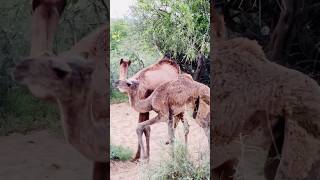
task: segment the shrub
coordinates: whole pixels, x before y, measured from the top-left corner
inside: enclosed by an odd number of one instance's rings
[[[131,159],[131,158],[133,154],[132,150],[128,148],[122,146],[112,145],[110,147],[110,159],[113,160],[127,161],[127,160]]]
[[[0,126],[0,135],[7,135],[14,132],[23,133],[27,133],[33,130],[45,129],[49,129],[50,132],[61,135],[62,133],[60,119],[57,108],[52,104],[46,103],[33,97],[25,88],[17,87],[11,89],[7,92],[6,96],[2,99],[5,106],[2,107]]]
[[[166,179],[172,180],[176,179],[189,180],[199,180],[210,179],[210,175],[209,154],[207,153],[202,153],[197,159],[197,161],[192,161],[188,154],[185,150],[185,146],[181,143],[177,142],[174,149],[174,158],[163,158],[163,160],[155,164],[149,165],[145,169],[144,175],[143,179],[162,180],[168,180]]]

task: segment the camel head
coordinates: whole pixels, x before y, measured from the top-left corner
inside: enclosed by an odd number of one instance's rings
[[[127,79],[128,69],[131,63],[131,61],[126,59],[121,59],[120,61],[119,74],[119,78],[120,80],[124,80]]]
[[[138,90],[139,86],[139,81],[132,79],[127,79],[123,80],[119,80],[115,83],[117,88],[118,88],[120,92],[131,94],[136,94]]]
[[[41,56],[36,58],[28,58],[17,64],[14,70],[13,75],[14,79],[18,82],[27,86],[33,95],[41,99],[67,100],[71,98],[80,98],[84,96],[89,90],[91,83],[91,76],[94,69],[94,63],[90,61],[80,57],[76,58],[47,57]]]

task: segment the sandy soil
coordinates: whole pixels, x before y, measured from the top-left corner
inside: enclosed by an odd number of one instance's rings
[[[61,138],[57,138],[51,135],[46,131],[41,131],[39,132],[34,132],[28,135],[14,134],[4,137],[0,137],[0,179],[7,180],[84,180],[88,180],[91,176],[91,163],[84,158]]]
[[[120,145],[131,148],[135,154],[137,147],[137,137],[135,129],[137,125],[138,117],[138,113],[131,108],[129,106],[127,103],[113,104],[110,109],[111,113],[110,127],[111,135],[111,143],[115,145]],[[164,155],[162,154],[167,154],[169,151],[169,146],[164,144],[168,137],[167,127],[166,123],[159,123],[151,126],[150,154],[150,163],[158,163]],[[189,117],[187,117],[190,127],[188,149],[190,153],[194,158],[198,158],[198,153],[202,152],[202,153],[209,150],[207,139],[203,130]],[[142,172],[142,168],[139,164],[128,162],[111,162],[111,179],[114,180],[126,179],[130,176],[130,179],[139,179]],[[183,125],[180,123],[177,128],[176,132],[176,136],[180,141],[184,142]],[[150,117],[155,116],[155,113],[151,113]]]
[[[91,176],[91,163],[82,156],[61,138],[57,138],[45,131],[34,132],[28,135],[14,134],[0,138],[0,179],[15,180],[66,180],[88,180]],[[135,131],[137,124],[138,113],[133,110],[126,102],[119,104],[115,104],[110,106],[111,114],[110,126],[111,134],[111,143],[115,145],[127,146],[135,152],[137,147],[137,137]],[[167,127],[165,123],[159,123],[151,126],[151,140],[150,163],[158,163],[169,150],[169,146],[163,144],[167,139]],[[128,162],[111,162],[111,180],[126,179],[139,179],[144,167],[139,163]],[[204,152],[209,150],[206,137],[202,129],[190,118],[188,118],[190,126],[189,140],[188,149],[193,158],[198,157],[200,152]],[[261,160],[255,162],[250,160],[245,162],[243,172],[249,172],[248,169],[254,169],[261,166]],[[180,141],[184,140],[182,124],[179,125],[176,131],[176,136]],[[256,173],[247,174],[245,179],[263,180],[264,178]],[[249,153],[247,156],[252,159],[252,153]],[[151,117],[155,115],[155,113],[151,113]]]

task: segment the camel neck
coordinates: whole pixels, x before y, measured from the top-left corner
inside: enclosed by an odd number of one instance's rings
[[[151,99],[152,98],[140,99],[139,98],[137,93],[128,93],[130,105],[137,111],[141,113],[143,113],[148,112],[152,110]]]
[[[77,101],[58,101],[60,109],[61,118],[63,123],[64,134],[67,141],[89,159],[104,162],[106,161],[106,151],[109,144],[108,138],[107,127],[107,123],[101,124],[102,123],[97,124],[95,123],[93,114],[92,109],[92,104],[90,98],[84,98]]]
[[[83,98],[80,102],[68,101],[59,101],[59,103],[61,118],[64,124],[65,135],[68,140],[71,139],[76,139],[76,137],[78,133],[83,127],[82,127],[84,123],[87,124],[90,122],[92,122],[91,119],[93,117],[90,108]]]

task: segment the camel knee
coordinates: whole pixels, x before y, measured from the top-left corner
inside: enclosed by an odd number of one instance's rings
[[[145,126],[143,129],[144,134],[145,132],[146,137],[149,137],[150,135],[151,130],[150,126]]]
[[[142,135],[144,130],[144,127],[140,124],[139,123],[136,129],[136,132],[138,136]]]

